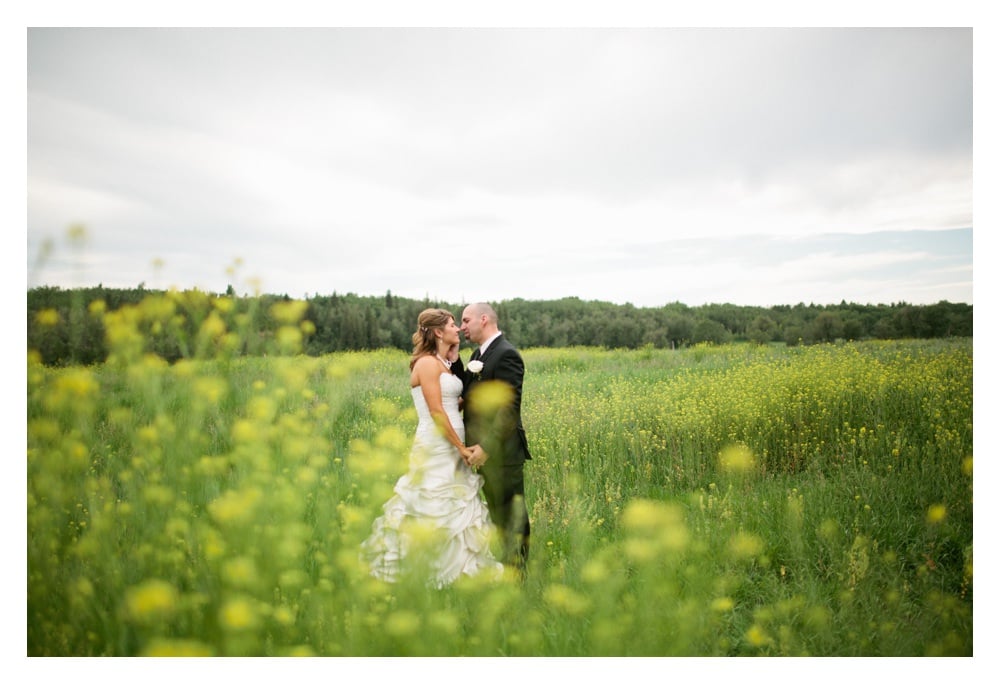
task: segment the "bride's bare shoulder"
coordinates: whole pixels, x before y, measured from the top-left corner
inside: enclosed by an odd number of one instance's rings
[[[438,363],[436,359],[430,355],[425,355],[416,359],[412,367],[411,374],[411,386],[419,386],[422,379],[428,379],[435,375]]]
[[[434,356],[430,355],[424,355],[417,358],[413,365],[413,370],[434,369],[438,366],[438,362]]]

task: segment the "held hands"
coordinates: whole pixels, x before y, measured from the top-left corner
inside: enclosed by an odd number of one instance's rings
[[[488,454],[484,451],[480,445],[476,444],[463,450],[462,453],[463,460],[471,467],[478,467],[484,464],[488,458]]]

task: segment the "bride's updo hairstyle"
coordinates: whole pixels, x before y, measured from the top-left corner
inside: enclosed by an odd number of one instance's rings
[[[437,352],[437,339],[434,333],[435,329],[443,329],[449,322],[454,320],[454,315],[447,310],[436,308],[422,310],[418,317],[417,328],[412,337],[413,349],[410,364],[411,370],[419,357]]]

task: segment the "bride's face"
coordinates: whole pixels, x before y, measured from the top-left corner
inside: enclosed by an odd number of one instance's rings
[[[449,319],[448,323],[442,328],[441,340],[444,344],[449,346],[455,344],[460,344],[460,338],[459,336],[460,330],[453,319]]]

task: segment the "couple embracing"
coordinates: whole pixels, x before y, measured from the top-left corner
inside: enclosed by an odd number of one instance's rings
[[[530,528],[524,494],[524,462],[530,458],[520,410],[525,365],[520,354],[499,330],[496,311],[487,303],[475,303],[463,309],[460,328],[449,311],[429,308],[419,314],[410,364],[410,387],[418,419],[408,470],[395,484],[394,494],[372,526],[372,532],[361,548],[372,575],[393,582],[403,569],[412,538],[408,530],[414,525],[428,526],[438,535],[433,554],[433,585],[444,586],[467,574],[492,573],[500,575],[505,564],[523,578],[529,549]],[[479,345],[465,368],[459,356],[460,334]],[[489,541],[496,531],[502,546],[501,564],[492,553]]]

